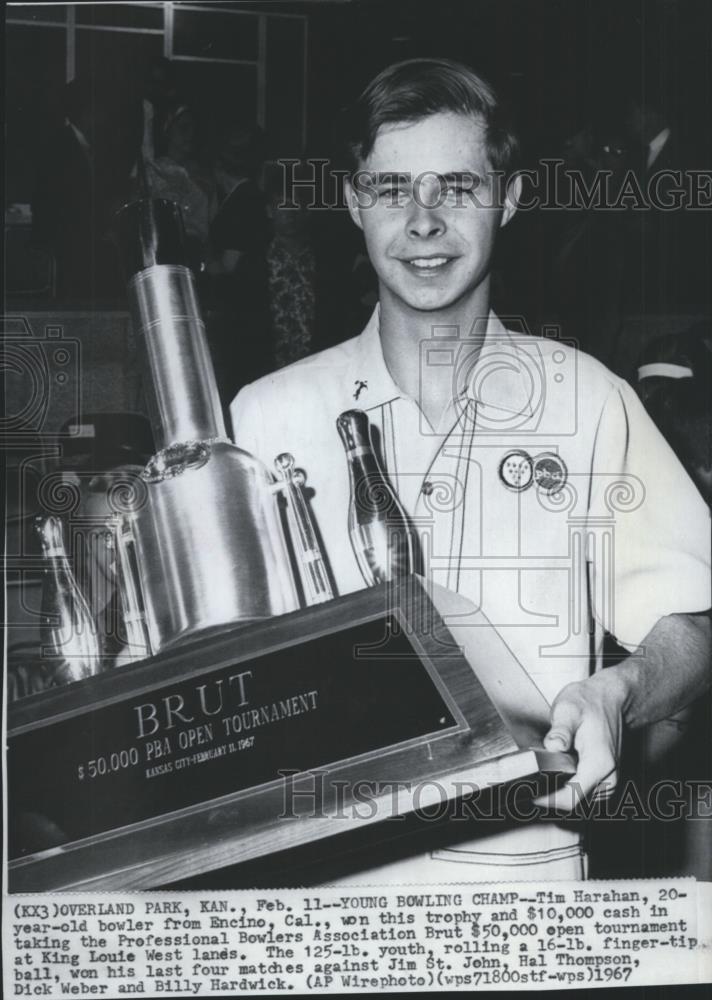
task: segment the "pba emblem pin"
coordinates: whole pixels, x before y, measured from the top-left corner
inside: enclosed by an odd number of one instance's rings
[[[510,489],[517,491],[523,491],[533,483],[533,463],[531,458],[524,450],[515,450],[506,454],[499,465],[499,476],[501,481]]]
[[[542,453],[535,458],[533,464],[533,478],[537,486],[549,494],[553,494],[561,490],[566,482],[568,474],[566,464],[556,453]]]

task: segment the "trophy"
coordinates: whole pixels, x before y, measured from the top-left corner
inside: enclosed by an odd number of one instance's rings
[[[336,422],[347,454],[351,491],[347,530],[367,588],[336,597],[304,491],[304,475],[287,452],[274,457],[274,472],[228,440],[191,273],[182,261],[180,212],[171,202],[141,200],[121,211],[122,244],[128,265],[131,314],[141,350],[156,451],[142,473],[143,488],[108,522],[128,647],[117,670],[99,669],[91,615],[70,573],[57,521],[45,520],[42,535],[56,635],[47,635],[47,647],[75,655],[68,682],[14,703],[8,716],[7,766],[10,812],[8,883],[11,892],[151,888],[245,864],[234,884],[254,885],[253,862],[270,862],[274,885],[309,882],[309,860],[356,850],[366,866],[381,839],[406,852],[421,835],[419,809],[518,782],[558,781],[576,770],[570,756],[542,749],[550,713],[546,701],[483,613],[462,597],[418,575],[417,538],[372,446],[368,418],[362,411],[345,411]],[[413,815],[409,833],[390,819]],[[67,647],[65,632],[85,645]]]
[[[227,435],[192,273],[184,263],[182,225],[178,207],[169,201],[144,199],[126,206],[120,214],[120,229],[133,327],[142,353],[145,391],[157,450],[144,470],[145,492],[143,502],[113,525],[125,615],[134,635],[138,630],[152,655],[205,629],[258,621],[331,599],[333,594],[303,489],[304,479],[291,456],[277,456],[278,481],[260,461],[232,443]]]

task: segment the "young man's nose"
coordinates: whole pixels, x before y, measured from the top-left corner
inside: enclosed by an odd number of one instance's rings
[[[423,239],[431,238],[443,234],[446,228],[443,215],[438,207],[427,207],[414,201],[411,207],[407,222],[407,231],[410,236]]]

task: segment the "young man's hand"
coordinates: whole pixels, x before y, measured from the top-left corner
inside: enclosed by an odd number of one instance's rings
[[[576,751],[578,755],[577,771],[566,785],[551,794],[535,800],[536,804],[556,812],[573,813],[580,801],[590,798],[594,791],[597,796],[612,794],[618,779],[618,761],[621,748],[624,713],[629,694],[625,681],[618,676],[606,676],[611,671],[605,671],[582,682],[572,683],[563,688],[552,706],[551,727],[544,740],[545,749],[553,751]]]
[[[576,773],[564,787],[549,795],[535,800],[538,805],[555,812],[574,813],[578,803],[594,794],[600,796],[611,794],[617,782],[617,770],[624,724],[636,729],[675,716],[709,689],[712,678],[712,662],[710,656],[712,626],[709,612],[691,614],[674,614],[660,618],[638,649],[621,663],[606,669],[583,681],[565,686],[552,704],[551,727],[544,740],[544,747],[549,750],[576,751],[579,759]]]

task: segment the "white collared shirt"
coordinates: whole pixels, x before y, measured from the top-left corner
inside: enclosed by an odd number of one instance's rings
[[[710,605],[709,510],[629,385],[591,358],[562,343],[508,330],[491,313],[484,342],[473,364],[468,343],[444,332],[420,344],[422,378],[431,365],[449,365],[455,385],[467,388],[451,402],[434,434],[416,402],[397,388],[382,357],[377,308],[363,333],[356,338],[276,372],[241,390],[231,408],[236,443],[272,466],[277,453],[288,450],[307,473],[307,485],[314,491],[312,506],[340,595],[365,587],[347,535],[349,484],[346,460],[335,422],[341,411],[357,407],[367,411],[385,468],[428,553],[426,571],[435,581],[466,596],[483,611],[549,701],[569,682],[583,679],[599,665],[604,630],[611,632],[626,649],[635,649],[662,615],[705,610]],[[572,866],[551,877],[581,877],[579,834],[547,823],[486,837],[457,849],[435,852],[434,858],[476,866],[460,876],[450,867],[444,877],[481,879],[540,877],[544,863],[569,859]],[[519,464],[526,472],[518,482],[511,470]]]

